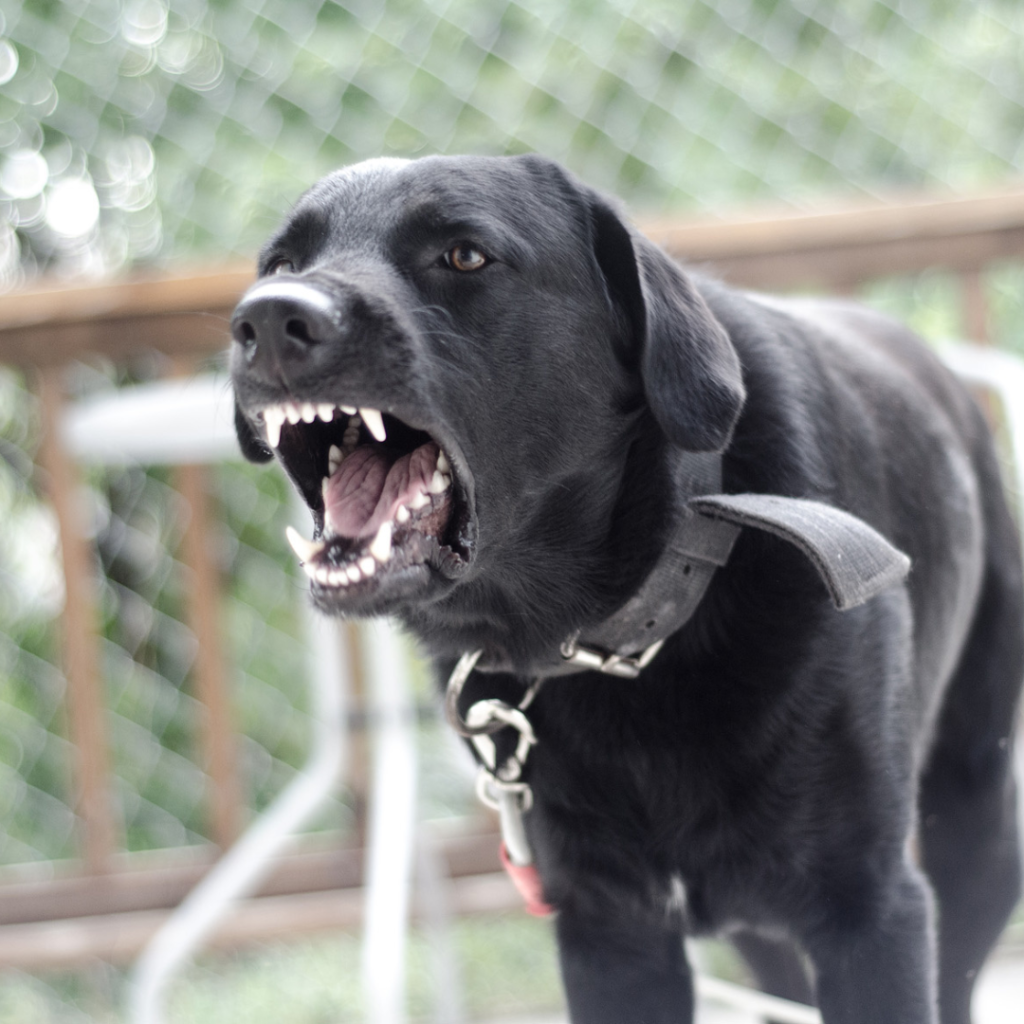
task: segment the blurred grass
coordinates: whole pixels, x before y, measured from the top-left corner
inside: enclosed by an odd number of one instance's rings
[[[243,951],[204,954],[181,976],[172,989],[168,1005],[168,1024],[364,1024],[360,990],[360,939],[355,933],[310,936],[283,943],[262,944]],[[462,1004],[467,1020],[478,1021],[564,1013],[552,924],[512,910],[504,914],[459,920],[453,928],[453,940],[463,984]],[[8,1024],[124,1024],[125,972],[98,962],[88,969],[32,975],[12,972],[0,976],[0,1023]],[[407,954],[409,1024],[431,1022],[436,998],[430,937],[414,929]],[[690,949],[696,969],[736,982],[749,983],[748,973],[732,947],[723,940],[701,940]],[[1009,956],[1024,954],[1024,908],[1019,908],[1001,946]]]
[[[258,946],[243,952],[204,954],[176,983],[169,998],[168,1021],[179,1024],[363,1024],[360,990],[360,940],[355,934],[340,934]],[[452,931],[463,983],[462,1001],[469,1020],[558,1011],[563,1005],[551,924],[516,911],[501,915],[459,920]],[[0,1020],[5,1024],[118,1024],[122,1019],[125,973],[98,963],[90,970],[0,976]],[[408,952],[408,1005],[411,1021],[431,1021],[435,998],[430,939],[414,930]]]

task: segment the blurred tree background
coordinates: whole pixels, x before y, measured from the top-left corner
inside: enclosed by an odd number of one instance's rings
[[[386,154],[543,152],[648,213],[730,209],[756,201],[804,205],[843,193],[886,193],[915,187],[972,191],[1017,173],[1024,158],[1024,7],[1011,0],[455,0],[3,0],[0,8],[0,273],[8,283],[41,267],[68,273],[112,271],[133,263],[249,255],[298,193],[319,175],[344,163]]]

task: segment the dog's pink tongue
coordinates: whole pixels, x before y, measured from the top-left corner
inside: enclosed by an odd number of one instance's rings
[[[347,457],[329,480],[325,496],[325,524],[338,535],[350,538],[361,538],[374,535],[383,523],[394,519],[398,506],[409,502],[428,487],[437,463],[438,449],[434,443],[427,443],[392,462],[387,450],[374,445],[363,445]]]

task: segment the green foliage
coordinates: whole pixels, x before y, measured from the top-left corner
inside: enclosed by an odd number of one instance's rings
[[[192,0],[129,4],[10,0],[4,31],[17,50],[19,66],[0,99],[0,149],[42,151],[50,168],[43,199],[66,177],[90,182],[100,199],[97,224],[80,236],[62,234],[46,223],[38,197],[0,197],[4,217],[16,230],[24,266],[115,267],[125,262],[249,254],[303,188],[340,163],[386,154],[543,151],[648,213],[697,206],[718,208],[779,197],[799,204],[826,193],[943,185],[970,189],[1016,172],[1024,123],[1024,11],[997,0],[898,5],[882,0],[814,6],[793,0],[673,3],[647,0],[624,7],[613,0],[559,4],[533,0],[390,0],[386,3],[268,0],[258,5]],[[152,169],[117,162],[118,145],[125,139],[142,139],[156,157]]]

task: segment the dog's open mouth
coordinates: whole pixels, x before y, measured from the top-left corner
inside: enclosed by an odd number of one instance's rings
[[[262,408],[254,418],[263,424],[267,440],[309,506],[315,522],[314,540],[308,540],[289,527],[288,539],[320,596],[370,596],[386,581],[432,566],[448,577],[458,576],[469,558],[468,512],[449,456],[431,433],[414,427],[395,416],[371,408],[308,402],[288,402]]]

